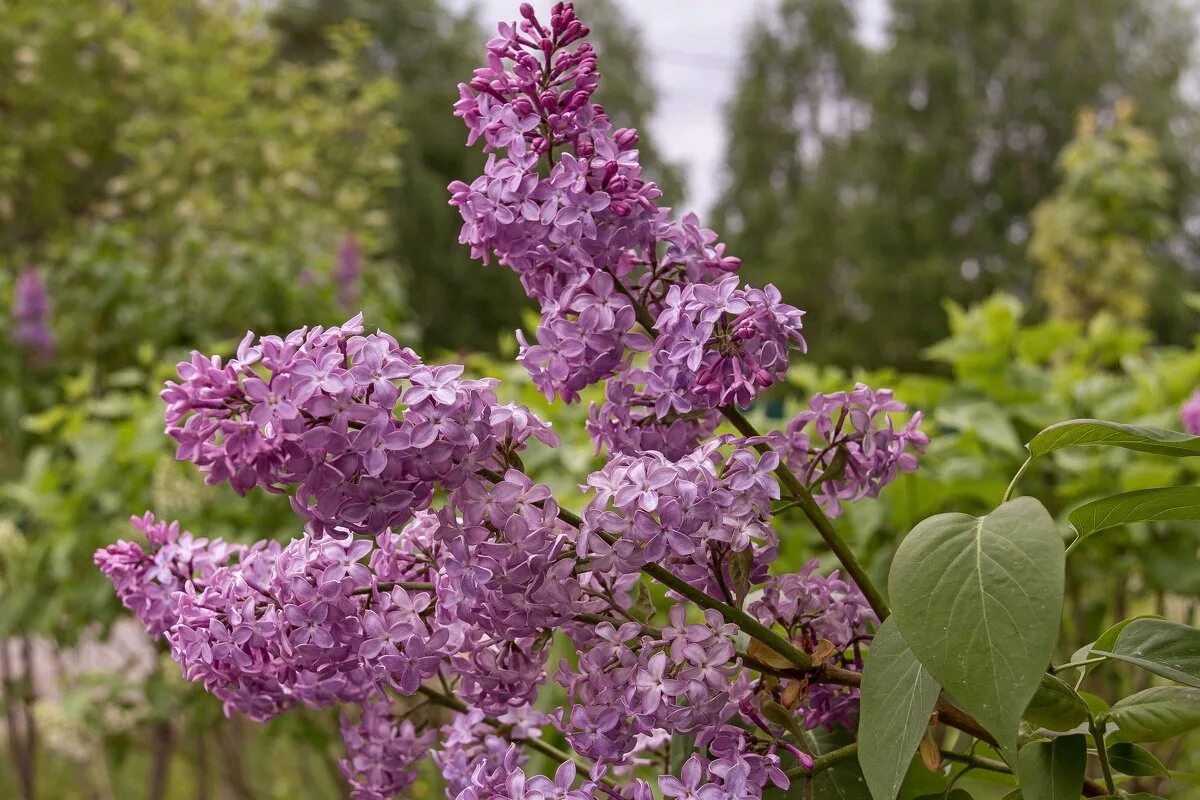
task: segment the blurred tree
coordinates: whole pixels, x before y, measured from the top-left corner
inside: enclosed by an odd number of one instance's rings
[[[1085,4],[1067,0],[894,0],[883,46],[865,49],[856,38],[852,0],[782,0],[777,12],[756,27],[748,42],[736,101],[730,106],[729,189],[717,211],[730,224],[732,252],[744,256],[750,280],[773,282],[813,311],[806,319],[815,359],[915,366],[923,348],[945,333],[945,320],[934,310],[945,296],[969,303],[1002,286],[1029,295],[1035,269],[1024,257],[1033,206],[1053,189],[1055,156],[1072,137],[1074,114],[1083,106],[1106,108],[1122,96],[1138,97],[1141,123],[1163,143],[1165,165],[1176,181],[1168,212],[1181,219],[1195,199],[1196,180],[1185,156],[1191,129],[1178,89],[1195,34],[1191,18],[1178,0],[1102,0]],[[1182,338],[1177,316],[1155,313],[1150,323],[1170,341]],[[1171,249],[1177,264],[1191,258],[1183,241]]]
[[[1151,135],[1133,124],[1131,103],[1117,103],[1113,121],[1102,126],[1092,111],[1080,112],[1075,140],[1066,147],[1058,160],[1063,184],[1033,210],[1029,255],[1039,267],[1037,291],[1051,317],[1087,321],[1102,310],[1110,311],[1121,323],[1141,323],[1149,312],[1149,294],[1161,272],[1150,248],[1171,232],[1171,220],[1167,213],[1171,178],[1162,166],[1158,145]]]
[[[261,7],[241,0],[47,0],[37,3],[0,3],[0,308],[10,323],[0,327],[0,641],[19,641],[20,667],[0,658],[6,713],[8,742],[14,747],[16,786],[0,768],[0,796],[36,796],[35,774],[53,797],[165,796],[171,754],[193,689],[119,672],[109,677],[124,707],[118,729],[78,722],[94,739],[116,746],[110,764],[149,794],[132,791],[119,773],[107,794],[45,764],[56,742],[54,730],[40,731],[42,700],[35,699],[30,641],[73,644],[110,622],[118,605],[90,560],[96,547],[126,534],[129,511],[148,507],[190,518],[199,535],[294,534],[294,518],[280,498],[260,498],[253,509],[216,498],[213,506],[190,505],[187,498],[200,479],[172,460],[154,390],[162,383],[153,363],[193,348],[230,350],[248,326],[271,332],[346,319],[339,301],[357,287],[375,323],[394,328],[404,307],[395,270],[382,265],[383,193],[397,176],[394,86],[387,77],[360,68],[367,37],[353,24],[330,31],[331,57],[314,66],[280,60],[277,36],[262,23]],[[152,764],[120,760],[118,742],[141,736]]]
[[[265,35],[254,7],[239,3],[147,0],[132,8],[115,0],[87,4],[52,0],[39,4],[0,4],[0,103],[5,121],[0,137],[0,295],[27,265],[41,265],[57,307],[72,310],[54,319],[64,371],[95,359],[102,371],[128,365],[138,343],[149,340],[164,348],[195,346],[243,333],[247,326],[286,330],[337,313],[335,255],[346,231],[356,234],[372,267],[384,218],[382,190],[397,174],[394,149],[399,135],[389,108],[394,91],[389,80],[359,71],[357,53],[365,45],[361,30],[341,28],[333,38],[338,55],[316,68],[277,63],[275,37]],[[391,269],[362,269],[374,307],[394,318],[401,301]]]
[[[448,204],[447,185],[454,180],[469,180],[482,171],[480,154],[465,147],[465,133],[460,120],[449,112],[460,82],[467,80],[478,65],[480,44],[489,36],[469,14],[455,14],[438,0],[379,3],[366,0],[284,0],[270,19],[286,40],[285,55],[313,63],[331,55],[327,31],[346,20],[358,20],[370,33],[372,45],[367,53],[374,68],[394,77],[403,87],[394,109],[407,134],[397,150],[402,168],[389,204],[389,256],[401,266],[413,318],[424,348],[495,351],[508,346],[529,302],[513,277],[501,268],[482,268],[457,241],[462,219]],[[639,32],[624,19],[613,0],[588,2],[584,19],[593,27],[596,49],[608,54],[599,97],[618,126],[639,128],[643,162],[671,200],[682,196],[680,171],[660,158],[646,126],[657,99],[652,86],[644,80],[645,66]]]

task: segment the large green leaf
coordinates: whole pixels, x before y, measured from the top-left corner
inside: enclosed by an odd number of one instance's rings
[[[832,800],[871,800],[871,796],[857,760],[848,758],[839,761],[830,768],[821,772],[812,779],[812,796]],[[855,738],[849,732],[840,729],[835,731],[814,731],[807,737],[814,746],[812,751],[816,754],[828,753],[852,742]],[[805,781],[793,781],[788,797],[808,797],[795,792],[804,790]]]
[[[1153,742],[1168,739],[1200,726],[1200,689],[1172,686],[1149,688],[1116,702],[1109,711],[1109,719],[1119,727],[1124,737],[1136,742]]]
[[[889,619],[883,623],[872,642],[862,677],[861,690],[858,759],[874,800],[895,800],[937,700],[940,689],[937,683],[922,666],[904,640],[893,620]]]
[[[1050,740],[1030,742],[1021,748],[1017,761],[1016,770],[1024,800],[1076,800],[1080,796],[1086,764],[1087,752],[1085,736],[1071,735]]]
[[[1136,490],[1104,498],[1081,505],[1069,514],[1069,520],[1081,539],[1103,530],[1131,523],[1165,520],[1200,520],[1200,486],[1178,486]]]
[[[1134,619],[1119,634],[1110,651],[1094,649],[1093,652],[1134,664],[1153,673],[1194,688],[1200,688],[1200,630],[1182,624],[1160,619]]]
[[[1169,456],[1200,456],[1200,438],[1175,431],[1144,426],[1129,425],[1093,419],[1077,419],[1054,424],[1044,429],[1031,440],[1028,446],[1030,457],[1034,458],[1059,449],[1076,446],[1109,446]]]
[[[931,675],[1008,750],[1015,750],[1017,729],[1021,717],[1037,689],[1056,642],[1061,614],[1064,574],[1064,546],[1051,517],[1035,499],[1022,497],[1005,504],[981,519],[963,514],[940,514],[921,522],[902,542],[894,559],[889,580],[894,615],[903,638]]]
[[[1087,705],[1081,696],[1065,682],[1053,675],[1043,673],[1039,685],[1023,716],[1027,720],[1041,727],[1055,731],[1068,731],[1087,721],[1088,713]]]
[[[1117,742],[1107,748],[1108,759],[1112,768],[1126,775],[1138,777],[1155,776],[1166,776],[1170,773],[1154,755],[1144,748],[1131,742]]]

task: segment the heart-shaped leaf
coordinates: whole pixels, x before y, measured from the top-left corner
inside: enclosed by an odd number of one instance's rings
[[[905,642],[894,621],[889,618],[880,627],[871,645],[863,672],[861,687],[858,759],[874,800],[894,800],[930,720],[940,689],[937,683],[922,666]]]
[[[1027,720],[1040,727],[1055,731],[1069,731],[1086,721],[1088,716],[1088,708],[1082,697],[1066,683],[1053,675],[1043,673],[1038,687],[1023,716]]]
[[[1076,446],[1109,446],[1168,456],[1200,456],[1200,438],[1175,431],[1145,426],[1129,425],[1093,419],[1075,419],[1051,425],[1036,435],[1027,446],[1031,459],[1059,449]]]
[[[1200,726],[1200,689],[1172,686],[1149,688],[1116,702],[1109,711],[1109,719],[1119,727],[1124,737],[1135,742],[1154,742],[1168,739]]]
[[[1016,768],[1024,800],[1077,800],[1081,792],[1087,757],[1086,738],[1082,735],[1071,735],[1050,740],[1032,742],[1021,748],[1017,761]]]
[[[1200,520],[1200,486],[1178,486],[1146,489],[1127,492],[1086,503],[1073,510],[1068,516],[1080,540],[1100,531],[1132,523],[1162,520]]]
[[[1117,742],[1107,748],[1108,759],[1112,768],[1126,775],[1138,777],[1159,776],[1166,776],[1170,774],[1164,766],[1154,755],[1144,748],[1131,742]]]
[[[1182,624],[1160,619],[1146,618],[1134,620],[1121,630],[1109,652],[1094,648],[1093,652],[1134,664],[1153,673],[1191,687],[1200,688],[1200,630]]]
[[[940,514],[921,522],[902,542],[892,564],[889,583],[894,615],[904,640],[931,675],[969,713],[976,717],[1006,749],[1015,750],[1017,729],[1021,717],[1037,689],[1057,639],[1063,598],[1064,548],[1052,518],[1035,499],[1022,497],[1005,504],[981,519],[963,514]]]

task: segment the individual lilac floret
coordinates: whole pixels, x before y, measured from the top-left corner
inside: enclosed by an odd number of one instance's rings
[[[695,284],[671,287],[657,322],[658,337],[650,362],[650,372],[659,380],[652,386],[664,392],[676,392],[698,408],[713,408],[724,405],[748,406],[759,392],[780,380],[788,370],[791,348],[805,349],[805,342],[800,332],[803,312],[782,302],[779,292],[770,284],[764,289],[740,288],[737,276],[728,276],[715,285]]]
[[[14,341],[26,349],[35,361],[44,362],[52,358],[55,348],[55,340],[50,325],[50,298],[44,281],[37,269],[29,268],[20,275],[14,288],[12,312]]]
[[[411,720],[398,721],[392,714],[392,702],[382,697],[374,696],[362,702],[360,718],[356,722],[343,713],[341,720],[341,732],[348,756],[339,762],[340,772],[350,785],[352,800],[388,800],[405,792],[417,778],[416,762],[425,756],[436,740],[436,731],[428,730],[419,734]]]
[[[1185,430],[1192,435],[1200,435],[1200,389],[1197,389],[1181,407],[1179,412],[1181,421]]]
[[[771,578],[766,584],[761,599],[751,604],[748,611],[766,625],[781,625],[789,638],[807,652],[814,653],[824,639],[833,646],[829,662],[853,671],[861,671],[863,663],[860,646],[870,640],[879,622],[859,589],[848,581],[841,579],[836,571],[827,576],[817,574],[818,562],[815,558],[798,572]],[[801,693],[792,710],[807,728],[839,726],[853,729],[856,723],[858,708],[858,689],[828,684],[814,684],[801,687]],[[789,681],[780,683],[785,697]]]
[[[786,462],[805,485],[810,486],[827,514],[838,516],[844,503],[866,497],[874,497],[901,472],[913,472],[918,465],[916,456],[923,452],[930,438],[918,428],[924,416],[919,412],[914,413],[902,429],[896,429],[890,414],[904,411],[907,406],[895,400],[890,389],[873,390],[859,382],[853,391],[814,395],[810,400],[810,409],[796,416],[787,426],[786,433],[770,435],[765,439],[783,455]]]

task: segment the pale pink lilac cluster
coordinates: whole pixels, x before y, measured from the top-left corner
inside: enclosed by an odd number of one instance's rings
[[[761,598],[749,605],[749,611],[766,625],[777,625],[786,631],[790,639],[807,652],[817,652],[824,640],[833,646],[828,662],[852,671],[862,671],[862,647],[869,642],[879,622],[858,587],[840,577],[836,571],[826,576],[817,573],[819,562],[814,558],[798,572],[773,577],[765,584]],[[819,683],[804,685],[802,700],[793,710],[805,728],[855,728],[858,708],[858,689]]]
[[[542,392],[572,403],[590,385],[606,380],[604,400],[591,406],[586,426],[606,464],[588,477],[581,518],[561,507],[548,486],[526,475],[520,454],[534,439],[555,447],[556,433],[524,407],[497,402],[497,381],[468,379],[460,365],[431,366],[384,332],[367,333],[359,316],[342,325],[243,340],[231,362],[194,353],[164,391],[168,433],[209,482],[284,494],[306,526],[296,540],[236,545],[196,538],[149,515],[135,521],[149,545],[118,542],[95,555],[123,602],[166,644],[186,675],[238,712],[265,720],[295,705],[344,706],[342,771],[356,800],[379,800],[409,791],[418,757],[432,748],[451,800],[653,800],[759,800],[768,786],[787,788],[784,758],[806,768],[814,763],[762,709],[783,704],[808,728],[855,725],[857,694],[850,689],[754,672],[740,630],[715,610],[700,611],[678,584],[655,601],[641,575],[659,569],[786,635],[797,647],[857,672],[877,621],[857,587],[810,564],[797,574],[769,576],[780,544],[772,523],[773,502],[789,503],[775,474],[789,466],[832,514],[912,468],[926,441],[918,415],[897,431],[890,416],[905,409],[884,389],[819,396],[782,431],[744,438],[716,434],[721,419],[785,378],[792,350],[804,350],[801,311],[782,302],[776,289],[742,286],[735,274],[740,264],[692,214],[673,222],[639,167],[636,132],[615,129],[592,97],[599,79],[594,52],[570,3],[557,3],[545,25],[528,6],[488,44],[488,62],[461,91],[455,111],[490,155],[482,177],[450,187],[473,256],[512,268],[542,310],[534,340],[521,339],[520,359]],[[588,775],[566,760],[553,777],[527,774],[526,747],[549,735],[574,747]],[[552,646],[566,637],[579,653],[552,673],[566,701],[542,715]],[[672,739],[689,736],[695,750],[677,774],[660,774],[657,791],[636,776],[668,761]],[[357,243],[345,240],[334,275],[348,284],[359,269]],[[448,722],[413,708],[434,699],[453,711]]]
[[[12,330],[13,340],[28,352],[32,361],[42,363],[51,360],[55,351],[55,338],[50,325],[51,304],[46,284],[39,271],[30,267],[19,276],[14,287],[12,310],[13,323]]]
[[[407,791],[416,778],[417,765],[436,741],[436,730],[419,732],[411,720],[397,720],[392,713],[392,702],[380,696],[369,698],[362,703],[359,718],[354,720],[343,714],[341,720],[341,733],[348,754],[339,763],[340,772],[351,788],[351,800],[388,800]]]
[[[764,440],[783,455],[785,461],[805,485],[810,487],[827,514],[835,517],[841,514],[843,504],[866,497],[873,498],[900,473],[914,471],[918,465],[916,456],[924,451],[930,438],[918,428],[924,415],[917,411],[898,429],[890,416],[906,409],[888,389],[874,390],[859,382],[853,391],[812,395],[808,409],[792,419],[784,432],[769,434]]]

